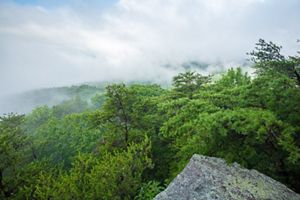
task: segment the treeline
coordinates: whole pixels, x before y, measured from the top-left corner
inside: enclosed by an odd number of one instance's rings
[[[50,108],[46,106],[36,108],[29,115],[8,114],[0,117],[0,199],[81,199],[151,199],[182,170],[194,153],[224,158],[229,162],[237,162],[246,168],[255,169],[287,185],[295,191],[300,192],[300,86],[299,71],[300,60],[299,56],[285,58],[280,53],[280,47],[272,43],[260,39],[254,51],[249,54],[254,62],[253,66],[256,70],[256,75],[253,79],[239,68],[228,70],[219,80],[213,81],[211,76],[203,76],[195,72],[185,72],[174,77],[172,89],[163,89],[159,85],[147,84],[114,84],[107,86],[105,94],[100,93],[92,98],[92,107],[79,97]]]
[[[64,101],[76,98],[77,97],[89,104],[92,105],[90,101],[92,97],[96,94],[102,94],[105,90],[105,86],[109,83],[103,82],[98,83],[90,83],[89,85],[85,84],[76,86],[76,85],[65,87],[57,87],[51,88],[37,89],[20,93],[0,97],[0,112],[1,114],[9,112],[25,113],[29,113],[35,108],[41,105],[46,105],[51,106],[59,104]]]

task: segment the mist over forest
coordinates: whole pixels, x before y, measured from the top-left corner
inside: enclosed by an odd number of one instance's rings
[[[178,0],[173,1],[149,0],[143,1],[133,0],[93,1],[87,2],[80,0],[47,1],[43,0],[1,0],[0,5],[0,57],[1,62],[0,75],[0,93],[2,94],[49,87],[64,86],[87,82],[121,80],[127,81],[136,80],[155,80],[156,82],[171,81],[172,77],[183,70],[181,66],[185,63],[195,61],[212,65],[203,71],[207,73],[221,72],[223,66],[227,69],[231,67],[243,64],[247,58],[245,53],[254,48],[254,44],[260,38],[275,42],[283,47],[282,51],[283,55],[292,55],[296,53],[300,29],[298,25],[299,14],[298,9],[300,3],[296,0],[290,0],[283,2],[279,0],[248,0],[240,1],[234,0],[218,1],[190,0],[186,1]]]
[[[300,1],[296,0],[142,0],[90,0],[1,0],[0,5],[0,199],[54,200],[59,199],[99,199],[142,200],[153,199],[166,188],[185,167],[194,154],[225,159],[229,167],[235,162],[245,169],[254,169],[286,187],[290,193],[300,193],[300,11]],[[224,189],[224,194],[234,199],[242,199],[254,190],[253,199],[274,199],[270,192],[264,191],[265,185],[260,182],[255,186],[245,184],[231,191]],[[241,184],[248,181],[241,179]]]
[[[260,38],[265,38],[283,46],[282,53],[286,55],[293,55],[297,50],[296,41],[299,37],[300,29],[298,25],[299,11],[299,2],[295,0],[290,0],[283,3],[279,0],[246,0],[242,2],[232,0],[207,2],[203,0],[173,1],[148,0],[141,2],[135,0],[105,1],[92,1],[88,3],[80,0],[73,1],[17,0],[2,0],[0,4],[0,58],[1,62],[0,73],[0,113],[7,112],[3,107],[11,108],[13,112],[27,111],[36,106],[35,102],[20,105],[15,99],[20,99],[20,93],[43,88],[62,87],[82,84],[88,82],[141,81],[149,81],[154,83],[170,85],[173,76],[188,69],[185,67],[191,65],[193,69],[204,75],[224,72],[231,67],[242,66],[250,66],[245,53],[254,47],[255,42]],[[26,105],[27,109],[18,109]],[[40,102],[50,105],[54,103]],[[276,16],[272,13],[282,13]],[[14,101],[14,105],[9,104]]]

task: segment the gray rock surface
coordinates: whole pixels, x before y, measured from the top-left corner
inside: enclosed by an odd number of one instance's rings
[[[286,186],[255,170],[251,170],[243,169],[236,163],[229,165],[222,159],[197,155],[194,155],[186,167],[170,184],[166,189],[155,197],[155,200],[235,200],[300,200],[300,195],[287,188]]]

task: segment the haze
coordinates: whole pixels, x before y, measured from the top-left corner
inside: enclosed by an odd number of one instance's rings
[[[150,0],[91,1],[75,0],[50,1],[43,0],[1,0],[0,7],[0,95],[38,88],[67,85],[89,81],[138,80],[151,80],[157,82],[169,81],[173,75],[182,70],[182,63],[193,61],[222,64],[209,66],[204,73],[211,73],[222,70],[223,67],[235,66],[244,62],[247,52],[254,48],[255,42],[260,38],[272,41],[284,47],[283,52],[290,55],[295,54],[298,47],[296,42],[300,37],[300,0]]]

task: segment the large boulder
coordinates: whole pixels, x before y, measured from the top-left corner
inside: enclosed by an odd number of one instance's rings
[[[217,200],[215,199],[224,200],[300,200],[300,195],[287,188],[286,186],[255,170],[242,169],[237,163],[229,165],[222,159],[198,155],[194,155],[186,167],[170,184],[166,189],[155,197],[155,200]]]

